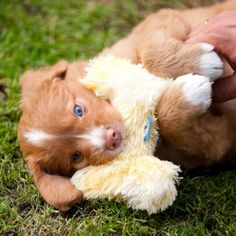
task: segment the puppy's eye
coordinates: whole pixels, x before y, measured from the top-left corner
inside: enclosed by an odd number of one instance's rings
[[[75,161],[82,160],[83,159],[82,155],[80,151],[77,151],[73,153],[72,156],[72,160]]]
[[[75,105],[73,109],[74,114],[79,117],[82,117],[84,112],[84,110],[82,106],[80,105]]]

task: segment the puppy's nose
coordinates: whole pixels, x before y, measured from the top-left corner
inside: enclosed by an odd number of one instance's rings
[[[113,150],[120,146],[120,145],[122,142],[122,137],[121,133],[117,130],[113,128],[107,128],[105,132],[105,145],[106,149],[111,150]]]

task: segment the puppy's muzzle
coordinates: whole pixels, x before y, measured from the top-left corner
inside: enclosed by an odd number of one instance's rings
[[[105,131],[104,137],[105,141],[105,147],[106,149],[111,151],[114,150],[120,146],[123,140],[122,134],[121,133],[118,128],[109,127],[111,128],[107,128]]]

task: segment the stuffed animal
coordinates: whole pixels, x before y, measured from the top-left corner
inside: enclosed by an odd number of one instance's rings
[[[81,191],[84,193],[84,199],[90,199],[99,198],[116,199],[126,201],[131,208],[136,209],[145,210],[150,214],[163,210],[172,204],[177,195],[176,186],[180,178],[178,177],[179,167],[167,161],[162,161],[153,155],[156,146],[158,142],[158,123],[155,114],[160,99],[173,81],[170,79],[162,79],[151,74],[141,65],[134,65],[130,61],[112,56],[105,56],[92,60],[87,70],[87,75],[80,82],[85,86],[95,91],[96,95],[109,100],[112,104],[121,114],[124,120],[125,128],[124,149],[115,159],[108,163],[98,166],[89,166],[76,172],[71,179],[72,183]]]

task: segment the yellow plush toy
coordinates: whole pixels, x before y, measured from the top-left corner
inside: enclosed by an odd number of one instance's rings
[[[131,208],[135,209],[145,210],[150,214],[163,210],[172,204],[176,197],[177,193],[175,184],[179,181],[178,173],[181,168],[167,161],[162,161],[153,156],[154,151],[158,141],[158,128],[155,115],[155,111],[158,106],[160,98],[170,85],[172,80],[161,79],[151,74],[140,65],[135,65],[125,59],[122,59],[110,56],[96,58],[92,61],[87,69],[87,75],[80,81],[83,85],[95,91],[97,96],[110,100],[113,106],[116,107],[123,117],[125,125],[125,137],[124,150],[112,161],[106,164],[98,166],[89,166],[76,172],[71,180],[78,189],[84,193],[84,198],[89,199],[99,198],[116,199],[126,201]]]

